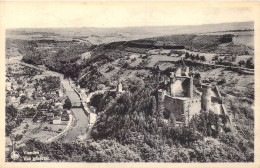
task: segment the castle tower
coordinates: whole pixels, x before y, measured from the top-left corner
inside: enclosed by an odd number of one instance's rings
[[[180,67],[178,67],[175,72],[175,76],[177,77],[182,75],[181,74],[182,72]]]
[[[203,84],[202,89],[201,104],[202,110],[206,111],[210,111],[209,110],[211,106],[211,87],[208,85],[204,85]]]
[[[181,61],[182,59],[181,72],[181,76],[188,76],[189,74],[189,67],[186,66],[184,61],[182,57]]]
[[[191,76],[189,80],[188,93],[188,97],[191,99],[193,99],[193,77]]]
[[[123,92],[122,87],[121,81],[119,80],[118,79],[117,91],[118,93],[122,93]]]

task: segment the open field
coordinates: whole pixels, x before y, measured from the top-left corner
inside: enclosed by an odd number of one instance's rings
[[[165,62],[169,61],[170,62],[175,62],[181,60],[181,57],[176,57],[161,55],[154,55],[150,56],[148,60],[149,64],[146,66],[150,67],[154,67],[156,63],[158,63],[160,61]]]
[[[21,144],[22,144],[28,140],[29,139],[34,138],[40,141],[44,142],[53,137],[54,136],[58,135],[66,126],[67,125],[56,125],[45,123],[34,123],[33,124],[32,119],[28,118],[29,119],[24,119],[20,126],[15,129],[13,134],[22,134],[23,136],[23,138],[18,142],[16,143]],[[27,124],[28,126],[28,127],[26,126]]]

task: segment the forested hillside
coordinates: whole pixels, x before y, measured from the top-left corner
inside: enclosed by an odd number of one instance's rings
[[[99,162],[114,162],[118,161],[129,162],[137,161],[148,162],[242,162],[240,161],[251,162],[254,160],[253,147],[254,149],[253,141],[249,132],[244,132],[246,137],[244,137],[235,130],[231,131],[224,119],[220,120],[218,116],[213,113],[203,113],[193,118],[189,127],[176,127],[174,118],[172,115],[167,122],[164,119],[164,110],[161,106],[157,107],[155,85],[152,78],[149,82],[135,81],[129,81],[128,86],[132,92],[126,92],[120,95],[116,95],[109,92],[103,95],[99,95],[97,99],[92,99],[92,105],[98,109],[99,118],[92,131],[92,139],[85,142],[73,144],[53,143],[49,145],[34,141],[29,141],[26,147],[44,151],[47,155],[56,160]],[[245,115],[251,112],[249,109],[244,109],[238,105],[233,103],[232,108],[237,108],[241,110],[238,114],[242,120],[252,121]],[[242,112],[242,109],[247,111]]]

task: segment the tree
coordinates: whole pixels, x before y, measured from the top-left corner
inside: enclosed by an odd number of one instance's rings
[[[18,79],[17,81],[17,85],[18,84],[20,85],[24,83],[23,82],[21,79]]]
[[[200,73],[196,73],[194,76],[194,78],[200,79],[201,77]]]
[[[176,120],[174,115],[175,114],[171,113],[169,119],[169,123],[174,129],[176,125]]]
[[[27,123],[25,127],[24,128],[24,129],[28,129],[29,125]]]
[[[254,68],[254,62],[252,57],[250,58],[246,61],[246,67],[252,69]]]
[[[227,79],[223,78],[221,80],[216,83],[219,85],[221,85],[226,84],[226,80]]]
[[[197,60],[201,59],[200,58],[198,54],[197,54],[195,58]]]
[[[64,109],[71,109],[72,105],[72,104],[69,98],[67,97],[63,106]]]
[[[205,62],[206,60],[205,56],[200,56],[200,60]]]
[[[27,99],[28,98],[24,95],[22,95],[20,99],[20,104],[26,103],[25,102]]]
[[[23,135],[21,134],[17,134],[16,136],[15,134],[14,140],[16,141],[20,141],[23,137]]]
[[[150,103],[151,113],[152,117],[155,113],[157,108],[156,100],[155,96],[152,96],[150,99]]]
[[[225,43],[232,42],[233,38],[232,40],[232,35],[230,34],[226,34],[222,36],[220,40],[221,43]]]
[[[15,118],[16,117],[18,112],[16,108],[12,105],[8,106],[6,108],[6,114],[12,115],[10,116],[13,118]]]
[[[245,61],[244,60],[240,60],[238,63],[239,66],[244,66],[245,65]]]
[[[38,113],[33,117],[32,121],[35,122],[37,122],[39,115],[38,117]]]
[[[187,51],[185,54],[185,59],[189,59],[190,57],[189,53]]]
[[[218,61],[219,60],[219,56],[217,55],[213,57],[212,61]]]
[[[236,54],[235,56],[234,54],[231,58],[233,63],[234,62],[235,62],[237,58]]]
[[[192,53],[190,57],[192,60],[195,60],[195,57]]]
[[[130,66],[128,62],[124,62],[126,63],[121,67],[126,69],[129,68],[129,66]]]
[[[200,130],[204,136],[207,136],[207,112],[203,111],[201,111],[200,115],[200,119],[201,119],[199,124],[198,125],[198,130]]]
[[[7,136],[12,132],[13,128],[17,127],[17,125],[18,127],[21,121],[21,119],[17,117],[18,115],[18,110],[12,105],[9,106],[6,106],[6,116],[5,120],[6,132],[5,132]]]

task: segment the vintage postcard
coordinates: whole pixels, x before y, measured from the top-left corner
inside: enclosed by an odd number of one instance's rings
[[[259,63],[259,24],[260,2],[218,2],[214,1],[194,2],[145,2],[110,2],[106,1],[94,2],[25,2],[0,2],[1,86],[1,167],[75,167],[160,167],[234,167],[259,168],[259,98]]]

